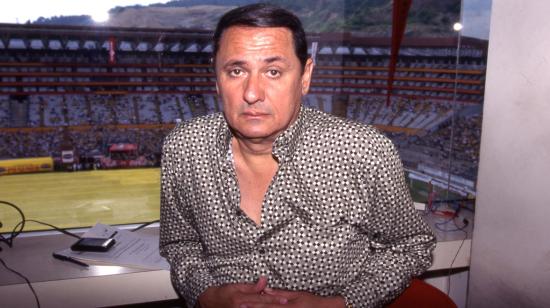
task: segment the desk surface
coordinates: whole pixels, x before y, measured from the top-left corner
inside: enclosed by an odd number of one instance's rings
[[[432,215],[422,216],[435,233],[437,240],[437,244],[433,254],[432,266],[427,271],[432,271],[461,268],[469,267],[470,261],[471,238],[473,227],[473,212],[466,212],[464,216],[460,216],[457,220],[467,219],[468,223],[462,230],[458,230],[457,226],[446,217],[440,217]]]
[[[60,234],[51,235],[31,236],[15,239],[13,248],[8,248],[3,245],[4,250],[0,253],[0,257],[10,266],[23,274],[32,282],[41,282],[59,280],[113,275],[134,273],[148,271],[143,269],[115,266],[91,265],[87,268],[81,266],[73,263],[59,260],[52,257],[52,252],[61,250],[66,248],[76,241],[75,238]],[[8,271],[4,268],[0,267],[1,278],[0,279],[0,286],[14,284],[22,282],[20,277]],[[150,234],[158,234],[158,228],[150,228],[137,231]]]
[[[43,307],[59,307],[60,303],[65,307],[92,307],[122,305],[176,299],[177,295],[172,288],[168,271],[162,269],[154,271],[115,266],[92,265],[88,268],[52,258],[51,253],[69,246],[76,239],[63,235],[46,235],[44,236],[31,236],[17,239],[13,248],[3,247],[0,257],[12,268],[22,273],[31,281]],[[472,228],[471,222],[464,232],[444,232],[435,228],[435,224],[442,222],[441,218],[430,216],[423,217],[434,230],[438,241],[434,254],[433,264],[428,271],[434,271],[455,268],[463,268],[469,266],[471,240],[469,240]],[[34,298],[28,286],[20,277],[0,266],[0,307],[37,307]],[[152,234],[158,234],[158,228],[148,228],[137,231]]]

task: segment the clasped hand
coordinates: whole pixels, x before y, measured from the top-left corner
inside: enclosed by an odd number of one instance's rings
[[[310,307],[319,308],[336,308],[345,306],[345,302],[342,296],[328,297],[318,296],[308,292],[298,291],[288,291],[268,288],[267,278],[262,275],[255,284],[245,283],[229,284],[217,287],[211,287],[201,294],[199,298],[199,303],[201,308],[270,308],[280,307],[291,308],[297,307],[304,308]]]

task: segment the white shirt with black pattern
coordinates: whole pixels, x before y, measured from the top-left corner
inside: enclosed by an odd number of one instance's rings
[[[277,138],[272,153],[280,166],[264,197],[260,225],[256,225],[240,208],[240,194],[230,149],[232,135],[221,112],[179,124],[165,139],[162,159],[160,249],[171,265],[171,277],[174,286],[190,307],[194,307],[198,296],[210,286],[244,282],[255,283],[261,275],[267,276],[270,288],[306,291],[325,296],[341,294],[352,307],[369,307],[380,306],[392,300],[407,286],[412,276],[420,275],[430,266],[435,237],[414,209],[399,156],[391,141],[370,126],[340,118],[302,106],[297,121]]]

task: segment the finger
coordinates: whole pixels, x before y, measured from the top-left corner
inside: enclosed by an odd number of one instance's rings
[[[260,303],[262,304],[244,304],[238,307],[241,308],[291,308],[286,304],[266,304]]]
[[[267,284],[266,282],[264,283],[259,280],[255,283],[242,283],[234,284],[233,286],[239,291],[243,293],[255,294],[259,295],[263,290],[261,287],[266,288],[261,285],[258,283]]]
[[[267,286],[267,277],[265,276],[260,276],[258,280],[255,285],[254,289],[255,291],[260,292],[264,290]]]
[[[270,295],[278,297],[283,297],[289,299],[289,300],[294,299],[300,296],[301,294],[301,292],[295,291],[290,291],[278,289],[266,288],[264,289],[264,293]]]
[[[241,308],[280,308],[285,308],[280,305],[276,304],[255,303],[248,303],[246,304],[242,304],[238,307]]]
[[[284,297],[277,296],[273,296],[265,294],[260,295],[258,294],[241,294],[239,298],[239,302],[241,303],[241,306],[244,305],[248,307],[260,307],[267,304],[274,305],[284,305],[288,303],[288,299]]]

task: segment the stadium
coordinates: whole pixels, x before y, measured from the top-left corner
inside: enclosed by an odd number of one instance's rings
[[[0,13],[0,243],[0,307],[185,307],[181,288],[164,263],[152,269],[102,253],[103,258],[84,258],[69,250],[78,237],[115,237],[119,244],[127,234],[148,256],[158,257],[162,229],[182,230],[187,223],[158,223],[161,193],[160,168],[163,138],[182,123],[223,110],[217,94],[211,60],[213,30],[223,13],[255,0],[169,0],[59,1],[19,0],[4,6]],[[313,83],[302,104],[373,126],[391,139],[399,151],[416,210],[437,238],[430,268],[415,280],[433,286],[419,297],[436,307],[550,307],[549,278],[548,206],[550,199],[550,116],[548,84],[550,77],[550,23],[546,22],[550,1],[435,0],[359,0],[327,1],[261,0],[290,10],[301,20],[307,34],[309,54],[314,60]],[[378,222],[367,219],[393,210],[385,201],[371,203],[359,222],[371,225],[357,230],[362,238],[373,239],[366,252],[377,254],[378,269],[370,272],[370,263],[348,262],[327,263],[333,244],[311,238],[297,242],[300,247],[324,250],[300,264],[313,274],[337,273],[341,265],[370,278],[353,281],[348,287],[366,286],[356,294],[375,297],[406,282],[388,283],[382,288],[371,287],[382,275],[397,278],[412,275],[412,270],[394,271],[413,259],[403,256],[416,241],[388,249],[385,233],[371,232],[380,227],[396,232],[409,214]],[[282,256],[280,265],[297,260],[284,249],[305,233],[286,240],[261,243],[272,234],[260,222],[258,232],[237,207],[227,207],[230,231],[221,235],[240,243],[246,235],[232,227],[246,224],[251,233],[259,236],[238,252],[259,266],[255,276],[271,271],[272,255]],[[341,216],[341,203],[326,199],[332,212],[302,219],[308,226],[331,231],[357,227]],[[188,272],[195,276],[210,253],[203,245],[198,267]],[[190,261],[188,250],[174,251],[181,263]],[[349,188],[334,181],[324,186],[344,191]],[[343,204],[357,219],[356,202]],[[195,180],[193,175],[179,173],[181,181]],[[204,207],[216,208],[217,199],[213,196]],[[414,281],[398,299],[414,292]],[[209,223],[218,216],[208,215],[198,223]],[[173,243],[189,247],[183,237]],[[425,307],[424,302],[404,307]],[[396,262],[385,262],[387,254]],[[323,148],[334,154],[337,148]],[[414,249],[424,255],[427,249]],[[284,267],[286,273],[297,267]],[[253,277],[238,281],[253,282]]]
[[[44,218],[48,211],[57,212],[50,220],[64,227],[89,226],[99,219],[106,223],[130,223],[158,219],[158,179],[162,139],[178,122],[222,110],[215,92],[215,77],[211,66],[212,32],[203,30],[0,24],[0,192],[5,199],[21,205],[29,216]],[[388,72],[391,48],[390,38],[365,37],[351,33],[309,33],[309,52],[316,64],[311,90],[303,102],[307,106],[373,125],[390,137],[397,146],[405,165],[415,201],[426,201],[432,192],[439,192],[441,198],[462,198],[475,196],[487,49],[487,41],[465,37],[412,38],[406,37],[402,41],[390,97],[388,102]],[[46,183],[66,183],[65,190],[79,192],[74,198],[83,201],[62,205],[58,195],[46,193],[40,198],[23,198],[23,194],[41,192]],[[126,181],[114,180],[116,172],[135,179],[142,189],[134,190]],[[74,215],[75,210],[83,212],[89,218],[68,222],[58,215]],[[128,214],[113,214],[115,204],[123,203]],[[143,215],[129,214],[138,211],[142,203],[147,209]],[[57,171],[24,175],[11,174],[41,171]],[[109,195],[93,194],[94,190],[110,191]],[[83,200],[98,206],[90,209]],[[99,174],[99,185],[93,184]]]

